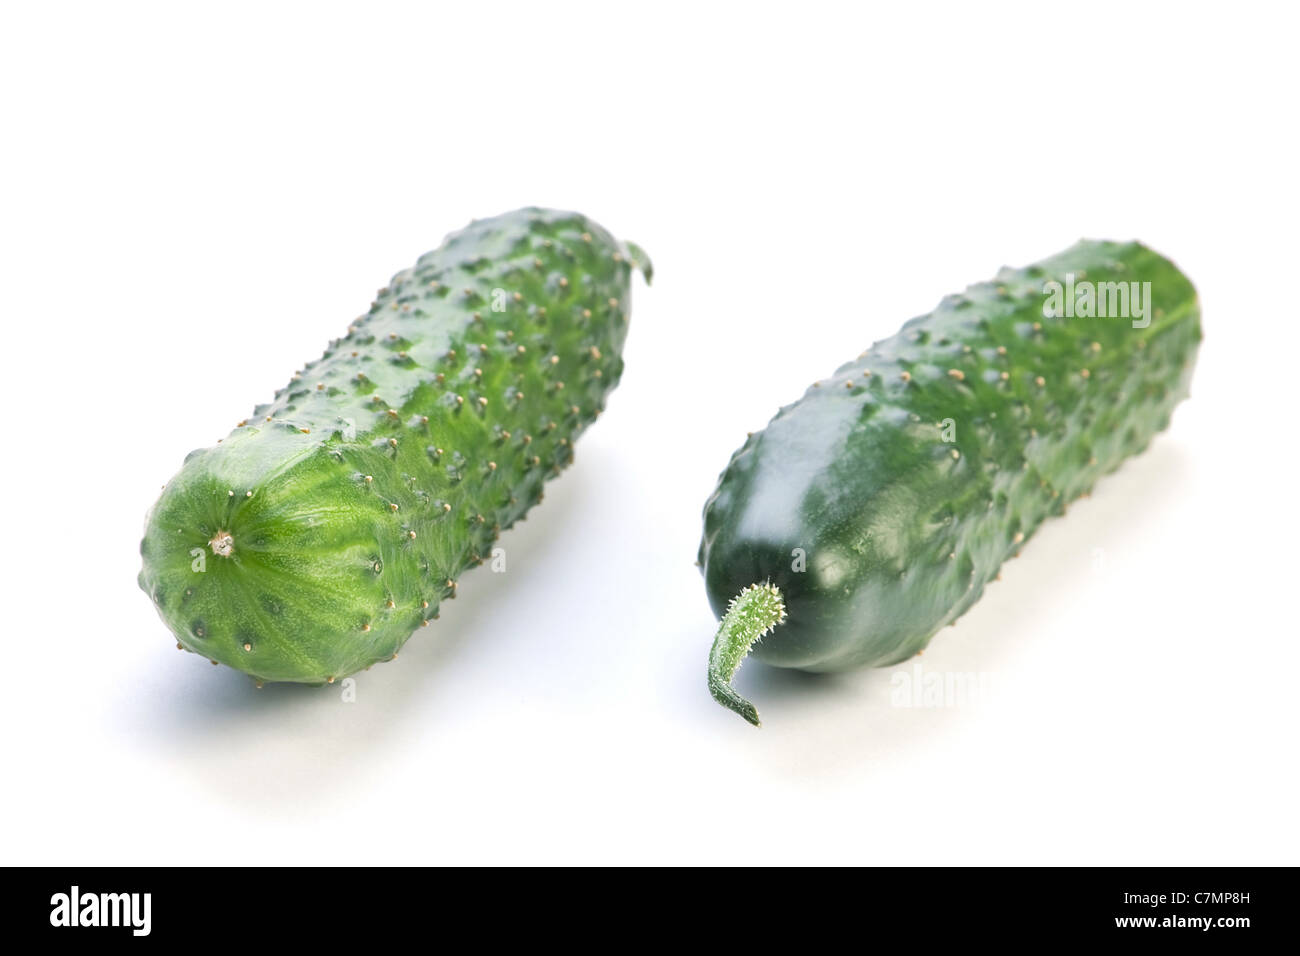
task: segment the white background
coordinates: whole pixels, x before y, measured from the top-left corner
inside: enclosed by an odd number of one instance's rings
[[[3,534],[2,852],[5,863],[469,862],[1297,863],[1296,383],[1297,17],[1288,6],[1141,4],[730,7],[706,4],[308,5],[7,5],[0,19]],[[375,288],[466,221],[531,203],[578,209],[649,251],[659,271],[653,288],[636,287],[625,379],[542,506],[506,538],[508,574],[470,573],[435,627],[416,635],[397,662],[361,675],[352,705],[335,688],[267,687],[179,652],[135,582],[143,514],[190,448],[212,444],[367,307]],[[737,681],[765,717],[758,731],[710,701],[703,678],[714,623],[694,561],[702,506],[732,449],[811,382],[966,284],[1056,252],[1081,237],[1140,239],[1175,259],[1201,290],[1206,335],[1192,397],[1153,446],[1042,531],[959,626],[939,634],[922,660],[927,671],[987,673],[992,691],[974,707],[891,707],[890,669],[819,678],[748,664]]]

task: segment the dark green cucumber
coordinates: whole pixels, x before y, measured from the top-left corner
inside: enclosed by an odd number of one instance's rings
[[[595,419],[622,373],[632,269],[651,270],[643,253],[576,213],[526,209],[473,223],[394,278],[362,318],[217,446],[192,452],[148,516],[139,581],[182,647],[265,680],[324,683],[393,657],[413,631],[437,617],[440,601],[454,596],[459,575],[488,556],[496,537],[542,499],[543,482],[572,461],[574,439]]]
[[[1046,517],[1057,514],[1167,426],[1174,406],[1187,395],[1202,330],[1195,288],[1173,264],[1140,244],[1085,241],[1054,257],[955,294],[811,388],[734,453],[706,507],[699,558],[712,608],[723,619],[710,661],[709,686],[715,698],[757,724],[757,713],[729,685],[746,652],[776,666],[822,671],[895,664],[921,651],[936,632],[962,615]]]

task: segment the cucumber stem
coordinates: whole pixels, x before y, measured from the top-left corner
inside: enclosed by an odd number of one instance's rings
[[[721,621],[709,657],[708,682],[710,693],[717,702],[739,714],[756,727],[760,725],[757,709],[733,689],[730,683],[745,657],[756,642],[785,619],[785,607],[780,589],[768,582],[745,587],[730,603]]]

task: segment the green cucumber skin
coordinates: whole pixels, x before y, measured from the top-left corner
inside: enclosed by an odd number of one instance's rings
[[[544,482],[572,461],[574,439],[596,418],[622,373],[632,270],[651,270],[643,253],[577,213],[530,208],[475,222],[393,278],[363,317],[218,445],[191,453],[147,517],[139,582],[182,647],[266,681],[328,682],[393,657],[414,630],[430,622],[464,570],[489,558],[495,538],[541,500]]]
[[[734,454],[704,509],[704,532],[699,557],[712,609],[721,618],[730,600],[748,585],[770,581],[784,594],[786,621],[753,646],[752,654],[772,665],[820,671],[895,664],[921,651],[935,633],[965,612],[1042,522],[1091,489],[1097,479],[1146,447],[1187,393],[1201,336],[1199,303],[1193,286],[1172,263],[1139,244],[1085,241],[1032,267],[1003,270],[994,281],[975,285],[911,322],[787,406]],[[1151,282],[1151,325],[1138,329],[1126,318],[1046,318],[1044,282],[1065,282],[1067,272],[1094,282]],[[939,425],[951,418],[956,441],[944,442]],[[804,549],[806,570],[796,572],[793,549]]]

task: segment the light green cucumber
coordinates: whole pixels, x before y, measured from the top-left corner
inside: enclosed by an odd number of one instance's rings
[[[571,462],[575,438],[597,417],[622,373],[632,271],[652,272],[645,255],[577,213],[531,208],[475,222],[398,274],[347,332],[216,446],[192,452],[148,515],[139,582],[182,648],[265,681],[328,682],[396,656],[406,638],[438,616],[439,603],[454,596],[461,573],[487,558],[498,536],[541,500],[544,482]]]

